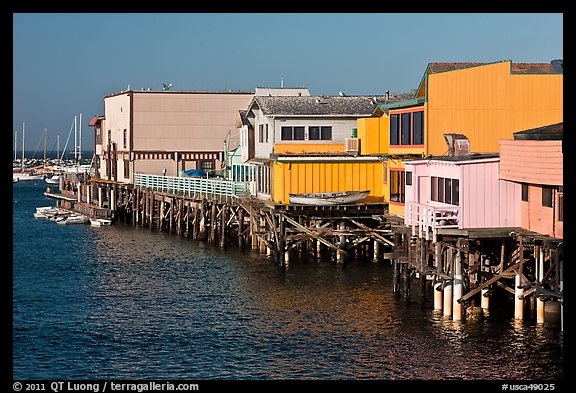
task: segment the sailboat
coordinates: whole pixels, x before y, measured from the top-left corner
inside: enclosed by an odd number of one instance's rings
[[[40,180],[46,176],[33,170],[25,171],[25,159],[24,155],[25,139],[25,124],[23,121],[22,138],[22,149],[21,166],[19,172],[13,170],[13,183],[24,180]]]

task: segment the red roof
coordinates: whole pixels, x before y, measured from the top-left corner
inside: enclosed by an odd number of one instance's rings
[[[95,114],[88,124],[88,126],[93,127],[95,126],[100,119],[100,117],[96,115]]]

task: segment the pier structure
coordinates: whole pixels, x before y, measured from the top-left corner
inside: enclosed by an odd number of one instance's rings
[[[287,268],[291,261],[309,254],[316,259],[328,253],[336,263],[343,263],[352,258],[361,258],[390,263],[393,270],[393,292],[407,301],[426,301],[427,288],[431,287],[433,294],[433,307],[446,318],[456,321],[486,317],[490,313],[492,293],[496,290],[505,290],[514,300],[514,317],[520,321],[535,313],[537,324],[543,324],[548,314],[559,314],[562,327],[563,273],[563,240],[515,227],[497,228],[459,229],[452,226],[418,229],[405,225],[402,217],[388,214],[386,203],[364,203],[348,205],[320,206],[281,204],[260,200],[249,195],[245,184],[220,180],[196,179],[138,174],[134,185],[93,178],[80,179],[75,175],[64,176],[60,193],[47,192],[46,196],[55,199],[60,206],[94,217],[102,217],[210,243],[224,248],[235,242],[241,249],[250,248],[272,256],[277,264]],[[412,294],[416,287],[418,296]]]
[[[411,277],[418,278],[418,295],[423,302],[426,295],[427,280],[433,288],[433,307],[445,317],[457,321],[487,316],[490,312],[490,301],[496,287],[509,293],[514,300],[514,317],[519,320],[525,319],[529,313],[535,316],[538,324],[544,323],[546,314],[559,314],[562,328],[563,272],[563,240],[519,228],[438,229],[435,240],[430,236],[412,235],[410,228],[394,227],[395,242],[391,258],[393,266],[393,290],[407,300],[411,299]]]

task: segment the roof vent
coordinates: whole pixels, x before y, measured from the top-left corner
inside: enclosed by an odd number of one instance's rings
[[[468,139],[464,134],[454,133],[444,133],[443,135],[448,146],[448,157],[458,157],[465,156],[470,154],[470,143]]]

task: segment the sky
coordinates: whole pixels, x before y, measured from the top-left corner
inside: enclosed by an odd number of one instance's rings
[[[370,95],[409,92],[417,87],[429,62],[493,62],[505,60],[516,62],[547,62],[563,58],[563,13],[301,13],[178,13],[13,13],[13,149],[22,150],[22,129],[25,128],[25,151],[43,150],[43,134],[46,129],[48,151],[56,149],[59,135],[61,152],[70,134],[66,151],[73,151],[74,141],[73,121],[82,114],[82,150],[93,150],[93,128],[86,126],[93,115],[104,115],[104,97],[131,88],[161,90],[164,83],[173,83],[171,90],[188,91],[254,91],[256,87],[307,87],[312,95],[336,95],[341,91],[349,95]]]

